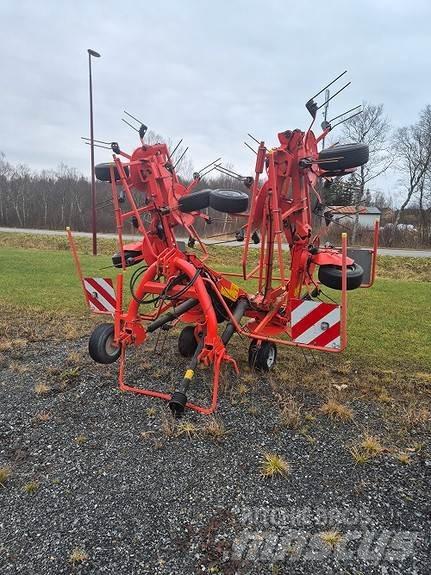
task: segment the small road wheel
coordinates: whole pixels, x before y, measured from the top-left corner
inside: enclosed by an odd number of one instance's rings
[[[318,278],[321,284],[333,289],[338,290],[342,290],[342,270],[341,266],[329,265],[320,265],[318,273]],[[358,263],[354,263],[347,267],[347,290],[352,290],[360,287],[362,283],[364,272],[363,268]]]
[[[367,144],[359,143],[353,143],[330,147],[319,152],[319,168],[330,172],[343,170],[361,166],[368,162],[369,156],[369,149]],[[326,162],[323,160],[329,160]]]
[[[114,363],[119,358],[121,351],[120,347],[116,346],[114,343],[114,327],[112,324],[104,323],[97,326],[92,333],[89,340],[89,354],[92,359],[98,363],[105,364]]]
[[[178,343],[178,349],[180,354],[184,357],[193,357],[197,347],[198,343],[195,337],[194,330],[194,326],[188,325],[184,327],[179,336]]]
[[[205,189],[195,192],[193,192],[181,197],[178,201],[179,210],[184,213],[190,213],[188,212],[198,211],[209,207],[209,203],[210,189]]]
[[[214,189],[216,190],[211,190],[209,201],[211,207],[216,210],[225,213],[240,213],[247,210],[249,198],[245,192],[230,190]]]
[[[100,163],[95,166],[95,176],[97,180],[107,182],[111,182],[110,167],[115,164],[109,163]],[[114,176],[116,181],[120,181],[120,176],[116,167],[114,167]],[[126,176],[129,176],[129,171],[128,166],[123,166]]]
[[[260,371],[269,371],[276,365],[277,349],[275,344],[271,342],[263,341],[260,346],[258,341],[254,340],[250,343],[248,360],[250,368]]]

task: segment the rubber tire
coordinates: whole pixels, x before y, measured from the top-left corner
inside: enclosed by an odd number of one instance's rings
[[[276,365],[277,352],[277,348],[274,343],[267,341],[262,341],[260,347],[257,340],[253,340],[249,347],[248,362],[251,369],[267,372],[271,370]],[[270,364],[270,357],[273,353],[273,358]]]
[[[186,325],[183,329],[180,334],[178,340],[178,350],[181,356],[189,358],[193,356],[197,348],[198,343],[195,337],[194,330],[194,326],[190,325]]]
[[[95,166],[95,176],[97,180],[107,182],[111,182],[110,171],[110,167],[113,163],[100,163]],[[120,176],[116,167],[114,167],[114,173],[115,181],[120,181]],[[129,176],[129,171],[128,166],[123,166],[126,176]]]
[[[103,364],[111,364],[118,360],[121,353],[120,347],[108,349],[108,347],[113,340],[114,328],[113,324],[104,323],[98,325],[91,334],[89,341],[89,355],[95,362]],[[115,349],[115,353],[111,350]]]
[[[343,170],[360,166],[368,162],[369,156],[369,149],[367,144],[359,143],[353,143],[351,144],[339,145],[320,151],[319,156],[319,160],[332,160],[329,162],[319,162],[319,168],[331,172]],[[333,162],[333,158],[341,157],[341,159]]]
[[[342,290],[342,270],[341,266],[329,265],[320,265],[318,272],[318,278],[321,284],[333,289],[338,290]],[[347,266],[347,290],[351,290],[359,288],[362,283],[364,272],[363,268],[358,264],[354,263],[350,266]]]
[[[218,211],[225,213],[239,213],[244,212],[248,209],[249,196],[244,192],[233,190],[227,190],[217,189],[212,191],[211,189],[209,201],[210,207]]]
[[[197,211],[210,207],[209,206],[210,189],[206,189],[195,192],[186,195],[181,197],[178,202],[179,208],[181,212],[186,213]]]

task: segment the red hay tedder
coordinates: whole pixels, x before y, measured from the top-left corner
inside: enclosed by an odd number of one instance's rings
[[[111,183],[118,239],[118,253],[113,256],[113,264],[123,270],[117,275],[115,289],[110,279],[83,277],[72,235],[68,228],[69,242],[88,304],[95,313],[112,315],[114,322],[99,324],[90,336],[89,353],[93,360],[105,365],[119,360],[119,389],[166,400],[175,416],[181,416],[186,407],[210,415],[217,407],[220,371],[223,363],[229,363],[238,374],[237,362],[228,352],[228,343],[235,332],[250,339],[249,366],[266,372],[275,366],[278,345],[288,345],[336,353],[346,348],[347,291],[361,287],[370,287],[374,281],[378,231],[376,224],[373,250],[347,250],[347,235],[342,233],[341,249],[321,244],[319,236],[312,233],[312,211],[329,221],[331,214],[325,211],[318,192],[322,181],[351,172],[368,161],[368,147],[364,144],[337,145],[319,151],[319,144],[334,126],[329,121],[322,124],[322,132],[317,138],[311,130],[319,107],[314,100],[326,87],[305,104],[313,119],[308,131],[288,130],[278,134],[279,147],[269,149],[259,141],[253,177],[242,179],[249,191],[195,189],[203,174],[195,172],[193,181],[187,186],[183,185],[176,174],[171,154],[165,144],[147,145],[144,141],[146,126],[141,124],[139,130],[141,145],[130,155],[121,150],[117,143],[112,143],[113,162],[96,166],[96,178]],[[179,335],[178,348],[181,355],[190,358],[190,363],[173,393],[144,389],[125,382],[126,351],[128,347],[142,345],[158,329],[172,326],[178,322],[186,324]],[[236,239],[244,243],[242,254],[242,273],[223,273],[209,267],[207,249],[194,227],[195,218],[211,219],[202,211],[209,207],[221,212],[244,216],[245,224],[236,232]],[[188,401],[187,394],[196,370],[200,365],[212,367],[212,399],[207,407]],[[131,220],[142,238],[139,242],[123,244],[123,224]],[[341,291],[341,304],[321,301],[321,284]],[[137,266],[130,278],[131,299],[127,309],[122,308],[125,272],[130,266]],[[257,281],[257,293],[248,293],[229,278],[236,276]],[[190,248],[197,242],[200,252],[187,249],[183,242],[177,241],[174,232],[177,225],[188,231]],[[251,270],[247,264],[251,242],[261,245],[257,265]],[[282,248],[287,242],[289,251]],[[148,304],[155,304],[150,312]]]

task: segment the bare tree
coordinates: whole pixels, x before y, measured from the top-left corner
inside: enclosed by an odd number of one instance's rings
[[[0,222],[5,221],[8,207],[9,203],[10,203],[9,182],[10,177],[13,170],[11,165],[7,162],[5,156],[3,152],[0,152]]]
[[[158,143],[165,143],[171,154],[175,149],[175,154],[173,158],[173,162],[176,166],[176,172],[181,178],[188,181],[192,179],[193,171],[193,165],[188,153],[187,148],[181,144],[176,148],[176,143],[174,144],[171,138],[165,138],[159,134],[149,129],[145,136],[144,142],[145,142],[151,145]]]
[[[429,104],[420,114],[419,120],[416,124],[401,128],[396,131],[394,139],[394,150],[397,157],[398,168],[402,173],[402,181],[405,194],[404,200],[397,214],[394,229],[398,225],[404,211],[414,197],[417,201],[424,217],[424,203],[429,195],[429,191],[431,172],[431,107]]]
[[[350,176],[349,181],[354,191],[353,195],[355,204],[356,214],[352,234],[352,244],[356,239],[356,234],[359,223],[359,208],[367,199],[368,194],[367,188],[370,182],[385,172],[393,162],[393,157],[391,153],[389,139],[391,128],[390,122],[384,113],[383,104],[375,105],[364,101],[362,114],[357,115],[343,125],[343,140],[347,142],[364,143],[368,145],[370,157],[367,163],[359,168]]]

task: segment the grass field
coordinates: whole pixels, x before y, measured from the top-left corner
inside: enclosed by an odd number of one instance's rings
[[[279,346],[277,364],[268,374],[250,369],[247,359],[248,340],[235,336],[229,344],[229,352],[239,363],[238,377],[228,364],[222,367],[217,415],[209,417],[188,411],[180,421],[171,417],[168,407],[158,400],[121,391],[117,387],[117,366],[101,366],[89,358],[87,338],[97,317],[87,311],[65,238],[0,235],[0,404],[2,408],[0,455],[0,494],[4,545],[0,542],[0,573],[33,572],[49,574],[130,573],[291,573],[291,565],[275,563],[267,569],[265,563],[229,561],[230,548],[250,527],[230,511],[235,509],[257,510],[259,539],[262,532],[261,512],[276,510],[286,509],[288,514],[279,516],[283,525],[293,509],[306,518],[304,527],[328,545],[327,565],[320,559],[326,574],[332,564],[346,573],[370,573],[368,557],[352,565],[352,528],[367,538],[354,543],[362,548],[389,548],[388,534],[394,533],[394,550],[401,546],[397,534],[419,533],[414,551],[414,572],[403,563],[397,573],[428,572],[427,506],[429,495],[431,396],[431,307],[429,303],[431,260],[379,257],[379,276],[373,288],[349,293],[349,346],[343,354],[303,353],[297,348]],[[177,353],[178,328],[154,334],[140,349],[130,350],[125,377],[130,384],[171,392],[182,378],[188,362]],[[115,243],[109,240],[100,241],[101,256],[92,257],[90,239],[78,239],[84,274],[113,277],[117,271],[110,266]],[[241,250],[211,246],[212,265],[224,271],[238,270]],[[189,400],[208,403],[212,369],[199,369],[188,393]],[[348,563],[339,563],[334,547],[344,539],[350,545]],[[316,572],[316,562],[294,572]],[[310,539],[309,555],[319,552],[314,539]],[[299,556],[293,555],[294,569],[300,566]],[[289,556],[299,540],[295,534]]]
[[[349,294],[349,346],[343,357],[371,365],[398,367],[425,371],[431,368],[431,307],[429,301],[431,282],[431,259],[399,258],[385,256],[379,258],[379,277],[372,289],[358,290]],[[28,318],[39,317],[39,329],[42,334],[47,325],[54,334],[60,336],[65,330],[71,335],[79,333],[72,327],[80,322],[86,326],[86,312],[80,287],[65,238],[7,234],[0,234],[0,307],[2,311],[1,325],[6,331],[6,322],[15,337],[19,337],[19,325]],[[77,241],[85,274],[108,277],[114,277],[116,272],[111,266],[110,256],[115,250],[115,242],[111,240],[102,240],[99,245],[101,255],[96,258],[90,255],[90,239],[80,237]],[[240,249],[211,246],[212,262],[218,269],[226,271],[238,271]],[[253,287],[249,281],[247,288],[253,292]],[[332,292],[330,297],[338,297],[337,293]],[[15,322],[16,330],[9,325]]]

